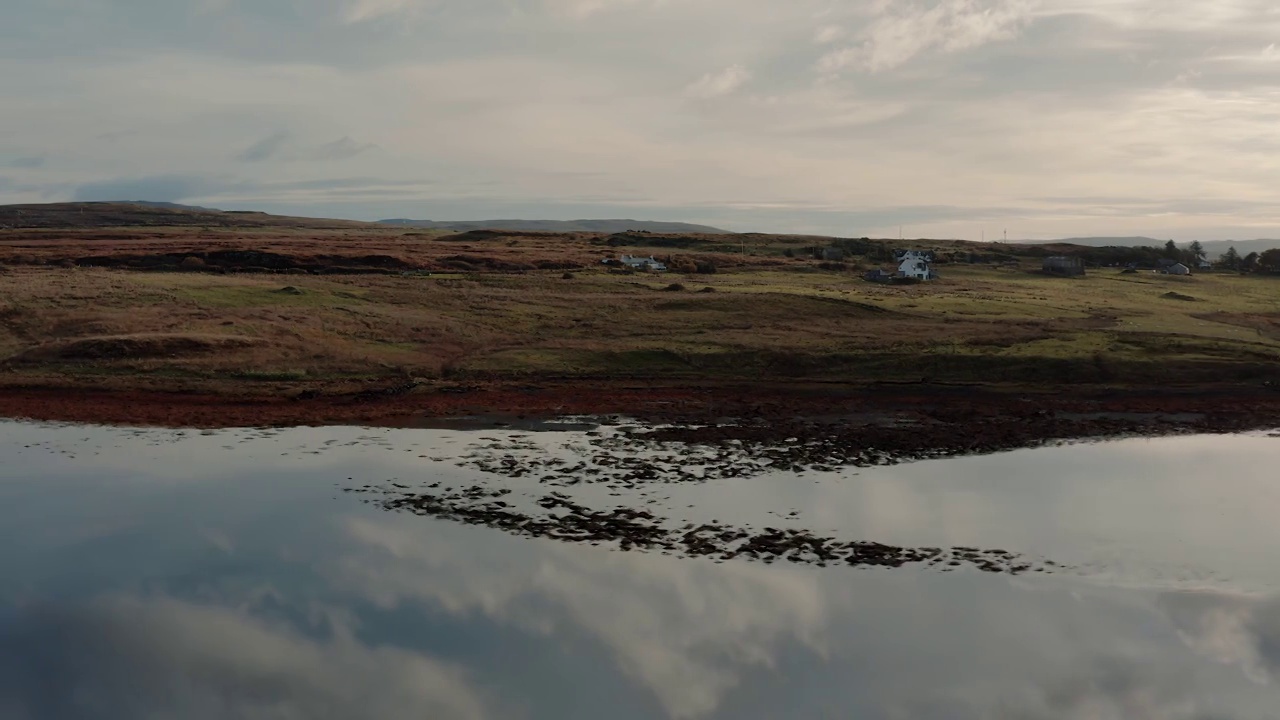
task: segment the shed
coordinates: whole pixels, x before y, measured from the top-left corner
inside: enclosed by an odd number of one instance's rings
[[[1083,259],[1079,257],[1067,256],[1051,256],[1044,259],[1042,267],[1044,273],[1065,276],[1081,276],[1085,274],[1085,265]]]
[[[1189,268],[1185,265],[1181,263],[1175,263],[1165,268],[1165,273],[1173,275],[1190,275],[1191,273]]]
[[[893,276],[892,274],[881,269],[877,268],[869,271],[864,274],[864,279],[873,282],[877,282],[886,283],[890,282]]]

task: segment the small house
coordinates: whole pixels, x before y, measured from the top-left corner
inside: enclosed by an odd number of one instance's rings
[[[1183,276],[1191,274],[1190,269],[1185,265],[1181,263],[1175,263],[1164,268],[1165,273],[1173,275],[1181,275]]]
[[[1085,273],[1085,265],[1083,259],[1079,257],[1063,256],[1051,256],[1044,259],[1042,267],[1043,272],[1054,275],[1065,276],[1083,276]]]
[[[903,251],[898,254],[899,265],[896,277],[920,280],[930,280],[938,278],[929,266],[933,259],[932,253],[913,251]]]
[[[878,268],[869,271],[863,275],[865,280],[873,282],[886,283],[890,282],[893,278],[893,274]]]
[[[645,257],[639,257],[624,254],[619,257],[618,262],[625,267],[638,270],[663,271],[667,270],[666,266],[662,263],[656,260],[653,256]]]

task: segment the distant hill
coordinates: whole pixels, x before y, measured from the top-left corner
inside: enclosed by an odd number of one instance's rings
[[[1232,240],[1202,242],[1208,257],[1215,258],[1226,252],[1229,247],[1235,247],[1237,253],[1243,256],[1253,252],[1261,253],[1266,250],[1280,247],[1280,239],[1254,239],[1238,241]],[[1180,243],[1180,247],[1184,245]]]
[[[138,205],[147,207],[191,211],[216,212],[221,212],[217,209],[199,206],[187,205],[172,202],[152,201],[128,201],[128,204]]]
[[[134,227],[190,227],[282,227],[337,228],[372,227],[370,223],[341,220],[277,216],[259,212],[225,211],[166,203],[140,202],[72,202],[64,203],[14,205],[0,205],[0,228],[53,228]]]
[[[1053,244],[1074,245],[1092,247],[1163,247],[1167,241],[1143,236],[1134,236],[1130,237],[1082,237],[1046,240],[1027,240],[1017,241],[1023,244]]]
[[[1020,242],[1029,245],[1072,245],[1092,247],[1163,247],[1167,241],[1142,236],[1132,237],[1091,237],[1069,238],[1058,240],[1025,240]],[[1251,240],[1201,240],[1207,258],[1212,259],[1219,257],[1230,247],[1235,247],[1239,255],[1246,255],[1252,252],[1262,252],[1269,249],[1280,248],[1280,239],[1255,239]],[[1178,247],[1185,249],[1191,241],[1177,242]]]
[[[638,230],[660,233],[728,234],[728,231],[708,226],[677,222],[643,221],[622,219],[580,220],[565,221],[506,219],[471,221],[442,221],[399,219],[379,220],[380,224],[422,228],[464,231],[481,230],[615,233]]]

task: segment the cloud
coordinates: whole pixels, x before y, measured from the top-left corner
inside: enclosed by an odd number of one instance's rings
[[[241,161],[258,163],[273,159],[285,161],[326,161],[345,160],[378,148],[375,144],[358,142],[347,136],[323,144],[308,146],[294,141],[292,133],[285,131],[279,131],[269,135],[254,143],[236,157]]]
[[[838,25],[824,25],[816,30],[814,34],[814,43],[820,45],[824,45],[832,43],[843,38],[846,34],[845,29]]]
[[[273,133],[252,144],[236,157],[240,160],[246,162],[261,162],[277,156],[286,143],[291,138],[288,131],[281,130]]]
[[[731,94],[749,82],[752,74],[745,68],[739,65],[732,65],[720,71],[706,74],[688,86],[685,91],[686,95],[699,98],[713,98]]]
[[[341,160],[353,157],[377,148],[373,143],[360,143],[348,137],[344,137],[322,145],[310,152],[309,156],[316,160]]]
[[[417,10],[423,3],[419,0],[354,0],[347,5],[342,14],[342,18],[345,23],[352,24],[367,22],[388,16]]]
[[[470,720],[485,717],[485,705],[461,670],[420,654],[392,647],[370,647],[361,643],[342,622],[331,615],[326,639],[304,636],[291,628],[254,617],[240,611],[160,597],[146,599],[121,596],[75,606],[23,608],[0,629],[0,711],[8,718],[76,717],[91,720],[120,720],[143,717],[179,717],[195,720],[222,718],[305,718],[342,720],[359,717],[429,717],[444,720]]]
[[[17,169],[36,169],[44,166],[46,162],[46,157],[42,155],[34,155],[30,156],[20,156],[9,158],[0,155],[0,167],[7,167]]]
[[[336,583],[357,589],[376,604],[390,608],[424,602],[458,616],[481,614],[497,622],[545,635],[571,634],[579,629],[604,646],[622,672],[652,692],[672,718],[695,718],[713,713],[749,672],[773,666],[778,648],[794,641],[820,651],[827,609],[815,580],[787,570],[748,564],[726,565],[721,573],[707,574],[702,564],[640,554],[583,554],[580,548],[544,543],[517,546],[440,542],[436,528],[422,526],[419,518],[408,518],[406,523],[350,519],[346,529],[358,549],[338,562]]]
[[[859,34],[859,41],[855,44],[824,55],[817,65],[822,72],[832,73],[851,68],[867,72],[880,72],[897,67],[928,51],[948,53],[971,49],[996,41],[1009,39],[1031,20],[1031,2],[1027,0],[928,0],[924,2],[879,3],[873,19]]]
[[[1213,662],[1238,668],[1251,680],[1259,685],[1280,686],[1280,599],[1262,599],[1207,592],[1168,593],[1162,597],[1160,605],[1177,628],[1180,636],[1187,646]]]

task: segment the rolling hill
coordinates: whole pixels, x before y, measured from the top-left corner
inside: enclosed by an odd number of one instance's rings
[[[60,203],[13,205],[0,205],[0,228],[54,229],[63,228],[149,227],[267,227],[334,228],[372,227],[370,223],[343,220],[278,216],[260,212],[240,211],[225,211],[164,203],[130,202],[70,202]]]

